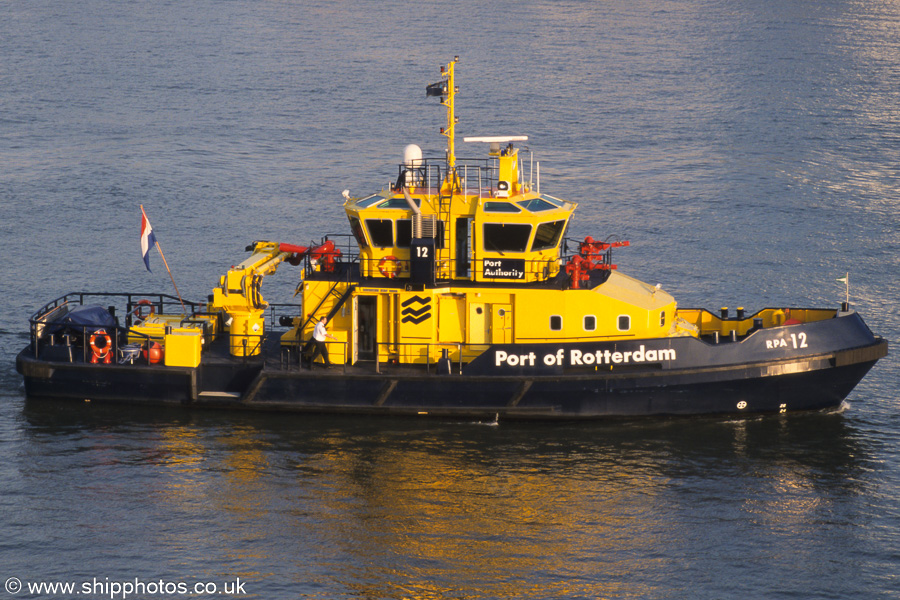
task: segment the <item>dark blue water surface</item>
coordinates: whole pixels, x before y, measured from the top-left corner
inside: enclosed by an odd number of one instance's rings
[[[0,485],[0,596],[62,598],[77,594],[27,592],[36,582],[100,583],[76,597],[112,598],[120,582],[241,584],[192,597],[313,598],[900,598],[900,370],[893,355],[882,361],[851,395],[843,411],[748,420],[686,420],[570,425],[483,424],[214,413],[26,401],[13,357],[27,342],[27,318],[39,305],[68,291],[171,291],[157,254],[147,274],[138,249],[139,204],[145,206],[184,296],[200,300],[256,238],[303,244],[328,232],[346,233],[340,191],[362,195],[388,184],[408,142],[439,154],[444,114],[423,87],[439,78],[438,67],[459,53],[457,112],[461,135],[525,134],[541,163],[541,190],[580,203],[572,235],[631,239],[615,259],[622,271],[663,286],[685,306],[837,306],[845,292],[836,279],[850,272],[851,301],[878,334],[900,341],[900,5],[897,1],[691,0],[379,2],[32,0],[0,5]],[[298,276],[287,267],[264,285],[267,300],[287,301]],[[178,596],[150,587],[128,598]],[[459,141],[461,156],[484,152]]]

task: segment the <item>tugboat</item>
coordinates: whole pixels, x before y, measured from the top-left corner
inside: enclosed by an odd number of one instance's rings
[[[446,156],[426,158],[415,144],[407,147],[393,184],[361,198],[343,192],[351,234],[330,235],[310,246],[258,240],[249,246],[250,257],[226,272],[205,302],[187,302],[169,295],[70,293],[45,305],[30,318],[30,343],[16,358],[29,397],[243,409],[504,419],[590,419],[614,417],[772,413],[836,408],[889,347],[845,301],[839,308],[767,308],[752,314],[678,307],[671,294],[622,273],[613,262],[612,250],[629,246],[627,241],[565,238],[577,205],[541,191],[539,163],[516,147],[526,136],[465,137],[465,142],[488,147],[486,159],[457,159],[455,146],[454,73],[458,57],[441,69],[441,80],[425,89],[446,107]],[[270,304],[261,297],[261,282],[285,262],[300,268],[299,304]]]

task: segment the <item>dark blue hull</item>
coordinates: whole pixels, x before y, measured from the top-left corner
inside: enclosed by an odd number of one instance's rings
[[[887,342],[871,333],[857,313],[845,313],[837,318],[800,325],[760,330],[737,342],[713,343],[690,337],[579,344],[516,344],[492,346],[462,369],[453,366],[450,374],[437,374],[433,368],[382,365],[378,374],[374,364],[305,370],[274,360],[214,360],[193,368],[152,365],[111,365],[76,363],[37,357],[30,346],[21,352],[16,363],[29,396],[98,401],[173,404],[204,407],[332,413],[426,415],[467,418],[566,419],[688,415],[776,413],[837,407],[878,360],[887,354]]]

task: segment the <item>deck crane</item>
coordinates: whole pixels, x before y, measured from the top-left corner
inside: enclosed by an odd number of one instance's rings
[[[230,338],[230,352],[233,356],[244,357],[259,354],[264,332],[264,312],[268,304],[263,298],[260,289],[264,277],[275,272],[280,264],[285,261],[297,264],[308,255],[315,260],[332,261],[340,252],[331,240],[313,247],[266,241],[257,241],[246,248],[253,253],[240,264],[231,267],[225,275],[220,278],[219,285],[214,289],[208,308],[210,313],[222,312]]]

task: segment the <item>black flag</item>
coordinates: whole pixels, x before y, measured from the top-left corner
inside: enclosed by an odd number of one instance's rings
[[[431,96],[440,96],[445,95],[446,91],[446,81],[441,81],[436,83],[431,84],[426,87],[426,97]]]

